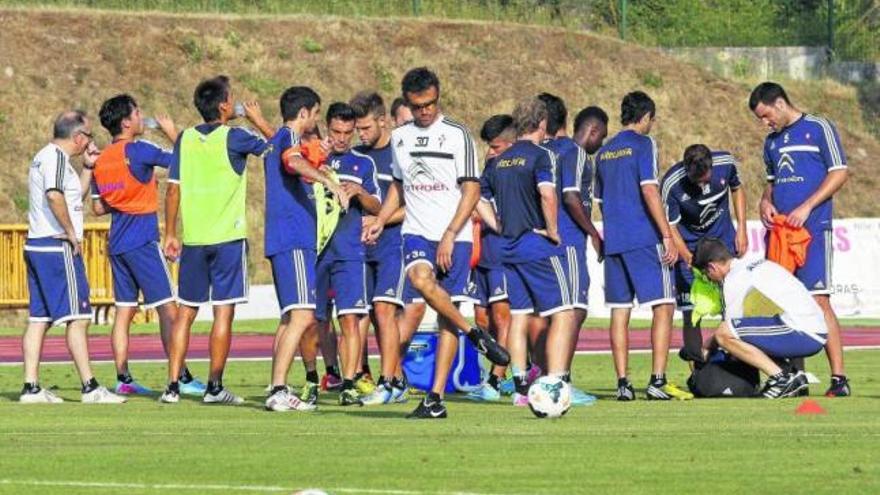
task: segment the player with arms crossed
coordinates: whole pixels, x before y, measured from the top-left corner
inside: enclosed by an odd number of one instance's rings
[[[412,286],[438,314],[439,339],[433,388],[408,417],[415,418],[444,418],[448,414],[442,399],[451,365],[457,351],[458,331],[465,332],[478,351],[486,355],[494,364],[507,365],[509,354],[484,331],[471,325],[458,309],[456,303],[469,300],[467,289],[472,239],[470,217],[479,198],[480,190],[476,167],[477,156],[473,139],[465,127],[440,114],[440,83],[436,75],[425,67],[408,71],[402,81],[402,93],[415,118],[412,122],[392,131],[393,167],[394,182],[375,221],[363,232],[367,243],[375,243],[389,220],[401,205],[405,203],[406,211],[402,228],[405,269]]]

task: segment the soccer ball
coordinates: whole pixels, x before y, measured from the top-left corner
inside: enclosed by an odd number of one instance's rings
[[[534,414],[540,418],[557,418],[563,416],[569,409],[571,405],[571,389],[568,383],[556,377],[542,376],[530,386],[528,393],[528,399],[529,407]]]

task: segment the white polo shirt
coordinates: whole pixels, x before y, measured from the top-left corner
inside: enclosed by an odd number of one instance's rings
[[[29,169],[29,210],[28,215],[29,227],[28,238],[58,237],[66,234],[51,210],[46,193],[52,189],[61,192],[64,196],[70,218],[78,239],[83,240],[83,189],[78,174],[71,164],[69,157],[62,149],[53,143],[49,143],[36,154]]]
[[[778,312],[782,321],[792,329],[816,335],[828,335],[827,327],[822,310],[801,282],[781,266],[769,260],[750,261],[739,259],[732,259],[730,271],[724,279],[722,291],[725,305],[725,317],[728,321],[741,318],[760,316],[776,316],[768,313],[768,307],[776,306],[771,312]]]
[[[391,143],[393,159],[392,174],[395,179],[402,182],[406,213],[402,228],[402,234],[418,235],[435,242],[439,241],[453,218],[461,197],[460,184],[465,181],[478,181],[476,148],[474,140],[466,127],[439,114],[434,123],[427,127],[418,127],[413,121],[392,131]],[[457,234],[456,241],[473,242],[473,236],[469,221]]]

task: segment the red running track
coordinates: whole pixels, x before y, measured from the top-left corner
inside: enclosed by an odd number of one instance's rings
[[[273,340],[273,335],[242,334],[233,336],[230,358],[270,358]],[[166,358],[158,335],[139,335],[131,337],[129,358],[133,360],[161,360]],[[843,330],[843,344],[848,347],[880,346],[880,328],[852,328]],[[609,334],[604,330],[593,329],[582,331],[579,336],[577,351],[610,351]],[[70,361],[64,337],[53,336],[46,339],[42,354],[42,362]],[[20,338],[14,337],[0,338],[0,363],[10,363],[21,362]],[[113,361],[109,336],[97,336],[89,338],[91,359],[95,361]],[[193,335],[190,340],[189,359],[208,358],[208,335]],[[630,334],[630,349],[650,349],[650,333],[645,330],[632,330]],[[681,347],[681,332],[675,331],[672,337],[671,348]],[[375,341],[372,337],[369,341],[370,354],[379,354]]]

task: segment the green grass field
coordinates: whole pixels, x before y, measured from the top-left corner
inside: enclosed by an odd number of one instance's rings
[[[234,324],[235,334],[274,334],[277,327],[277,320],[237,320]],[[866,318],[844,318],[840,320],[842,328],[858,327],[880,327],[880,319]],[[158,334],[158,323],[149,323],[133,324],[131,330],[132,335]],[[0,326],[0,337],[16,337],[21,336],[24,330],[24,326],[18,327]],[[603,329],[608,328],[609,322],[607,318],[588,318],[583,328],[598,328]],[[211,322],[195,322],[191,331],[195,334],[210,334]],[[112,325],[92,325],[89,331],[90,335],[109,335]],[[648,329],[651,325],[650,320],[642,319],[633,319],[631,323],[631,329]],[[49,335],[64,335],[64,330],[60,327],[54,327],[49,331]],[[706,328],[713,328],[717,324],[708,319]],[[675,328],[681,328],[681,321],[677,319],[674,323]]]
[[[0,367],[0,493],[82,494],[237,493],[289,493],[312,486],[332,493],[405,494],[662,493],[880,493],[880,437],[878,364],[880,351],[848,351],[846,358],[856,397],[836,400],[816,398],[829,414],[821,416],[795,416],[798,400],[700,400],[684,403],[618,403],[609,399],[614,384],[608,355],[578,356],[574,372],[577,384],[603,398],[595,406],[576,409],[560,420],[536,420],[528,411],[505,404],[470,404],[455,396],[449,399],[450,416],[446,421],[412,422],[402,418],[416,404],[356,409],[335,406],[335,394],[322,396],[320,411],[312,414],[270,414],[259,409],[269,367],[267,362],[234,362],[228,367],[226,385],[251,400],[243,407],[208,407],[189,399],[176,406],[161,406],[152,398],[138,398],[123,406],[85,406],[75,403],[52,406],[23,406],[15,403],[21,373],[18,367]],[[78,401],[75,374],[70,363],[44,366],[42,383],[58,385],[62,397]],[[140,363],[133,368],[145,383],[157,386],[163,381],[164,366]],[[637,385],[647,379],[648,354],[636,354],[631,362]],[[824,358],[810,358],[807,366],[823,379],[828,375]],[[674,360],[670,377],[680,383],[685,380],[685,366]],[[110,384],[112,368],[100,364],[97,378]],[[302,370],[297,362],[292,375],[301,384]],[[200,361],[193,368],[203,377],[207,365]],[[824,391],[824,384],[812,387],[814,396]]]

